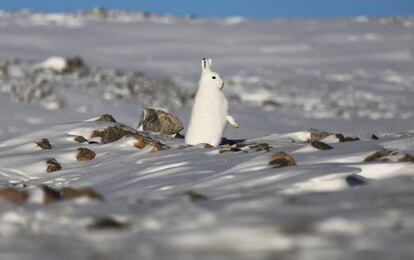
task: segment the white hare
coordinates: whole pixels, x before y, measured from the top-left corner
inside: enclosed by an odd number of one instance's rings
[[[202,70],[197,93],[195,97],[194,104],[192,110],[190,122],[186,133],[185,140],[186,144],[194,145],[203,143],[215,146],[219,145],[226,123],[228,123],[236,129],[238,125],[232,117],[228,114],[228,103],[226,97],[221,91],[224,85],[223,81],[218,73],[212,71],[212,60],[210,59],[202,58],[201,65]]]

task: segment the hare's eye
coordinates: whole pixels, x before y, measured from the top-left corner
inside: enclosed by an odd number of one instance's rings
[[[216,76],[212,76],[212,79],[216,79]]]

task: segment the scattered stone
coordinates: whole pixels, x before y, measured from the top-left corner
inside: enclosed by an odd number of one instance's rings
[[[82,136],[77,136],[74,138],[74,142],[75,141],[79,143],[89,142],[88,141],[88,140]]]
[[[394,151],[386,149],[382,149],[366,157],[364,160],[366,162],[378,161],[378,160],[383,158],[384,157],[385,157],[393,152]]]
[[[361,140],[357,137],[345,137],[343,134],[339,133],[335,135],[339,140],[341,142],[345,142],[354,141]]]
[[[88,225],[87,228],[87,229],[92,230],[105,230],[109,229],[113,230],[116,229],[121,230],[119,229],[124,229],[130,225],[129,223],[124,223],[116,220],[110,217],[102,217],[104,218],[99,218],[94,220],[94,222]]]
[[[373,134],[372,133],[371,139],[376,140],[380,139],[379,138],[377,135]]]
[[[262,101],[262,106],[265,107],[280,107],[282,104],[279,102],[273,99],[267,99]]]
[[[329,145],[323,142],[319,141],[313,141],[309,144],[311,144],[311,146],[317,149],[322,150],[328,150],[332,149],[332,146]]]
[[[204,143],[204,149],[210,149],[215,147],[211,145],[206,143],[205,145]]]
[[[405,154],[404,157],[403,156],[400,160],[399,158],[399,162],[414,162],[414,156],[407,154]]]
[[[141,149],[145,148],[148,143],[148,142],[144,137],[140,136],[136,136],[136,142],[134,143],[134,147],[140,149]]]
[[[142,128],[143,131],[149,131],[158,132],[164,135],[173,135],[177,134],[184,129],[183,125],[180,119],[176,116],[161,110],[157,110],[150,108],[144,108],[142,115],[141,113],[141,118],[137,128],[143,127]]]
[[[73,188],[69,187],[65,187],[60,190],[60,192],[62,197],[66,199],[73,199],[82,197],[86,197],[92,199],[103,200],[103,196],[98,193],[91,188],[89,187]]]
[[[58,163],[56,159],[50,159],[46,161],[47,165],[47,172],[51,172],[58,171],[62,169],[61,165]]]
[[[168,146],[165,145],[157,141],[153,141],[152,143],[152,147],[151,152],[158,152],[162,150],[168,149]]]
[[[104,114],[100,116],[99,117],[97,120],[94,121],[102,121],[111,122],[115,122],[115,123],[117,122],[112,115],[108,114]]]
[[[40,139],[34,142],[40,147],[40,148],[44,150],[51,149],[51,146],[48,139],[44,138]]]
[[[319,141],[333,134],[330,133],[322,130],[312,128],[308,131],[310,131],[310,140],[309,138],[308,142]]]
[[[11,202],[17,204],[21,204],[25,202],[27,200],[28,196],[26,192],[20,190],[13,187],[3,187],[1,188],[0,189],[0,200],[3,200]]]
[[[346,180],[347,184],[351,187],[362,186],[367,184],[368,183],[366,179],[364,177],[357,175],[354,174],[354,175],[347,176],[345,180]]]
[[[208,199],[208,197],[206,195],[190,190],[180,193],[183,195],[187,197],[191,202],[196,203],[209,200]]]
[[[270,151],[270,147],[269,144],[265,143],[258,143],[260,144],[255,144],[249,145],[250,150],[251,149],[254,149],[256,151],[265,151],[269,152]],[[237,145],[236,146],[237,148]]]
[[[77,154],[76,159],[79,161],[88,161],[93,159],[96,155],[96,153],[89,149],[85,148],[78,148],[79,153]]]
[[[59,192],[56,190],[50,187],[45,185],[41,185],[40,188],[43,190],[44,194],[43,202],[44,204],[48,204],[53,203],[62,199],[62,198]]]
[[[124,129],[118,126],[110,126],[103,130],[104,131],[94,130],[92,133],[91,138],[101,137],[101,140],[103,144],[114,142],[120,139],[125,136],[131,136],[136,135],[132,132]]]
[[[271,157],[269,164],[274,166],[274,168],[284,167],[291,166],[296,166],[296,163],[292,156],[285,152],[274,152]]]

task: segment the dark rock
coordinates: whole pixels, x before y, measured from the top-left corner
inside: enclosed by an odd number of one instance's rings
[[[351,176],[347,176],[345,179],[348,185],[352,187],[365,185],[367,184],[367,180],[361,176],[357,175],[349,175]]]
[[[275,168],[291,166],[296,166],[296,163],[292,156],[285,152],[274,152],[271,157],[269,164],[269,165],[273,165]]]
[[[366,162],[378,161],[380,159],[392,153],[394,151],[387,149],[382,149],[366,157],[364,160]]]
[[[110,230],[119,229],[124,229],[128,227],[129,225],[128,223],[124,223],[116,220],[110,217],[102,217],[104,218],[99,218],[94,220],[94,222],[88,225],[87,228],[90,230],[103,230],[112,229]]]
[[[373,134],[372,133],[371,139],[376,140],[380,139],[379,138],[377,135]]]
[[[232,145],[242,143],[247,139],[228,139],[224,137],[222,137],[220,144],[221,145],[227,145],[225,144]]]
[[[177,134],[184,129],[183,125],[180,119],[176,116],[161,110],[157,110],[150,108],[144,108],[138,127],[139,129],[142,125],[142,130],[149,131],[158,132],[165,135],[173,135]]]
[[[317,141],[313,141],[309,144],[311,144],[311,146],[317,149],[322,150],[328,150],[332,149],[332,146],[329,145],[323,142]]]
[[[157,152],[163,150],[170,148],[169,147],[157,141],[153,141],[152,143],[152,147],[151,152]]]
[[[60,192],[63,198],[68,199],[73,199],[82,197],[86,197],[92,199],[103,200],[103,196],[98,193],[91,188],[89,187],[73,188],[69,187],[65,187],[61,189]]]
[[[88,144],[100,144],[98,142],[94,141],[88,141]]]
[[[89,141],[82,136],[77,136],[74,138],[74,142],[75,141],[79,143],[82,143],[87,142]]]
[[[335,135],[339,140],[341,142],[345,142],[354,141],[361,140],[357,137],[345,137],[343,134],[339,133]]]
[[[0,200],[3,200],[11,202],[17,204],[21,204],[25,202],[27,200],[28,196],[26,192],[20,190],[13,187],[3,187],[1,188],[0,189]]]
[[[51,146],[48,139],[44,138],[40,139],[34,142],[40,147],[40,148],[44,150],[51,149]]]
[[[193,190],[189,190],[181,193],[182,195],[187,197],[190,201],[196,203],[209,200],[207,196],[197,192],[191,191]]]
[[[211,145],[206,143],[205,145],[204,143],[204,149],[210,149],[215,147]]]
[[[278,107],[282,105],[281,103],[273,99],[267,99],[262,101],[262,106],[265,107]]]
[[[69,73],[77,70],[86,68],[86,66],[84,62],[81,57],[77,56],[75,57],[67,58],[66,61],[66,66],[62,72],[63,73]]]
[[[43,190],[44,194],[43,202],[44,204],[48,204],[53,203],[62,199],[62,198],[59,192],[56,190],[50,187],[45,185],[41,185],[40,188]]]
[[[47,172],[51,172],[58,171],[62,169],[61,165],[58,163],[56,159],[50,159],[46,161],[47,165]]]
[[[97,154],[89,149],[85,148],[78,148],[78,152],[79,151],[76,157],[77,160],[80,161],[88,161],[93,159],[96,155]]]
[[[113,122],[117,122],[112,115],[108,114],[104,114],[100,116],[99,117],[96,121],[100,121]]]

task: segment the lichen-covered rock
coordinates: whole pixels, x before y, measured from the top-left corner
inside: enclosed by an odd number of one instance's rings
[[[319,141],[333,134],[322,130],[312,128],[308,131],[310,131],[310,140],[309,138],[308,142]]]
[[[151,152],[158,152],[162,150],[168,149],[168,146],[165,145],[157,141],[154,141],[150,144],[152,144]]]
[[[17,204],[21,204],[25,202],[27,200],[28,196],[29,195],[25,192],[21,190],[17,189],[13,187],[3,187],[1,188],[0,189],[0,200],[2,200],[10,202]]]
[[[150,108],[144,108],[138,127],[138,128],[142,128],[143,131],[149,131],[158,132],[164,135],[174,135],[179,133],[184,128],[182,123],[180,119],[176,116],[161,110],[157,110]]]
[[[132,132],[124,129],[118,126],[111,126],[109,127],[108,127],[102,131],[96,130],[94,130],[91,136],[91,138],[101,137],[101,140],[103,144],[114,142],[120,139],[125,136],[132,136],[136,134]]]
[[[249,148],[254,150],[257,151],[269,151],[270,149],[270,148],[269,144],[265,143],[260,143],[258,144],[253,144],[249,145]]]
[[[52,146],[51,145],[48,139],[44,138],[40,139],[35,141],[35,142],[40,148],[44,150],[51,149]]]
[[[62,168],[61,166],[56,159],[50,159],[46,161],[47,165],[47,172],[52,172],[61,170]]]
[[[370,155],[366,157],[364,161],[366,162],[381,161],[385,161],[404,162],[414,162],[414,156],[413,156],[409,154],[405,154],[397,151],[386,149],[385,148],[378,151],[377,151]]]
[[[84,197],[91,198],[89,199],[103,200],[103,196],[98,193],[91,188],[89,187],[74,188],[70,187],[65,187],[60,190],[60,192],[61,194],[64,199],[72,199]]]
[[[109,114],[102,114],[104,115],[100,115],[98,119],[95,121],[100,121],[113,122],[117,122],[113,116]]]
[[[88,141],[88,140],[82,136],[77,136],[74,138],[74,142],[75,141],[79,143],[89,142]]]
[[[285,152],[274,152],[271,157],[269,164],[269,165],[273,165],[276,168],[290,166],[295,166],[296,164],[296,163],[293,157],[287,153]]]
[[[311,146],[317,149],[322,150],[328,150],[333,149],[332,146],[329,145],[323,142],[319,141],[313,141],[309,144],[311,144]]]
[[[76,159],[79,161],[88,161],[93,159],[96,155],[96,153],[91,150],[87,148],[78,148],[78,154],[76,155]]]

